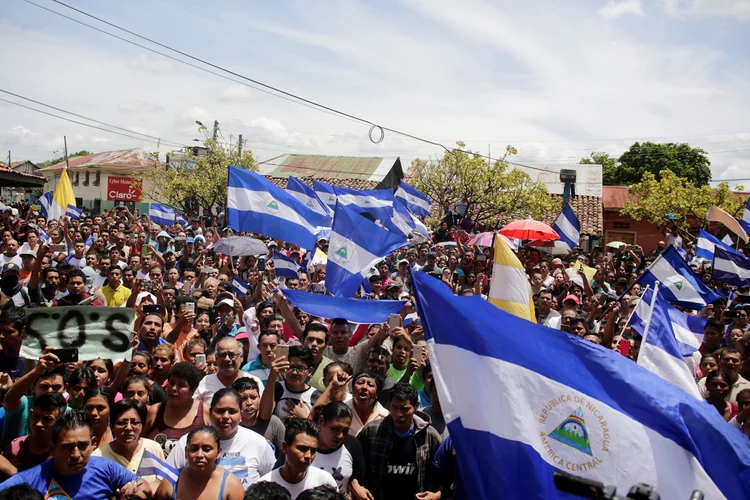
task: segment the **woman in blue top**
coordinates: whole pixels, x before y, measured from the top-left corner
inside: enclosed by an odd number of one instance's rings
[[[186,453],[187,465],[181,470],[177,483],[173,486],[167,479],[163,479],[157,490],[155,497],[159,499],[174,499],[189,498],[199,500],[243,500],[244,491],[240,480],[233,474],[221,467],[216,466],[220,452],[220,438],[216,430],[209,426],[201,426],[191,431],[187,438]]]

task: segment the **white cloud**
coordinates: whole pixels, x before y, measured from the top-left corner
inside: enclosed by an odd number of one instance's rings
[[[610,21],[626,15],[644,15],[642,7],[641,0],[623,0],[619,1],[613,0],[607,0],[606,5],[600,8],[598,12],[601,18],[605,20]]]
[[[149,72],[159,74],[165,74],[171,72],[172,66],[168,60],[157,55],[151,56],[153,55],[140,54],[134,59],[130,61],[129,66],[130,68]]]
[[[221,99],[225,101],[234,102],[243,102],[252,100],[255,94],[252,92],[255,92],[245,85],[237,84],[235,83],[226,88],[221,94]]]
[[[678,18],[701,17],[707,18],[716,17],[732,18],[743,21],[750,21],[750,1],[746,0],[662,0],[665,11],[671,15]]]
[[[123,102],[118,105],[118,111],[125,113],[162,113],[166,110],[161,106],[157,104],[145,101],[133,100],[134,101]]]

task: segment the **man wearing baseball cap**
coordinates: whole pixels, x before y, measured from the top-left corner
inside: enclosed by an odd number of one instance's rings
[[[29,306],[31,302],[27,292],[20,282],[20,275],[21,267],[12,261],[4,265],[0,274],[0,289],[7,299],[17,307]]]

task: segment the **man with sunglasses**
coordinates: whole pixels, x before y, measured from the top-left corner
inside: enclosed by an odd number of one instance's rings
[[[242,378],[249,378],[255,380],[258,385],[259,396],[262,396],[264,384],[259,378],[248,373],[241,371],[240,367],[243,357],[243,348],[241,343],[232,338],[225,338],[217,343],[215,352],[218,371],[203,378],[200,382],[193,397],[202,401],[206,404],[210,404],[214,394],[222,388],[229,387],[230,389],[235,381]]]

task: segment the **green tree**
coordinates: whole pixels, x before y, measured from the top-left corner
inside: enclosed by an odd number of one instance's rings
[[[706,186],[711,179],[710,162],[705,151],[685,143],[666,143],[660,144],[648,142],[641,143],[637,142],[631,146],[629,150],[620,156],[613,180],[615,185],[630,185],[641,181],[647,173],[652,173],[658,180],[664,171],[671,171],[681,178],[690,180],[695,186]]]
[[[592,152],[589,157],[581,158],[579,164],[594,164],[602,166],[602,176],[604,185],[616,185],[618,163],[616,158],[610,157],[608,153],[602,152]]]
[[[50,160],[42,162],[37,165],[40,168],[45,168],[50,166],[55,165],[65,160],[65,156],[60,156],[60,157]],[[75,153],[69,154],[68,159],[82,156],[88,156],[94,153],[86,150],[82,150]]]
[[[511,169],[505,157],[517,153],[515,148],[508,146],[505,155],[489,165],[487,160],[478,153],[468,154],[458,150],[466,148],[464,142],[456,142],[459,148],[446,153],[435,164],[416,158],[412,163],[415,187],[441,206],[447,202],[451,204],[462,201],[468,204],[467,214],[479,225],[495,227],[502,216],[529,217],[540,219],[549,211],[553,210],[558,203],[550,198],[545,185],[540,182],[533,182],[528,174],[518,169]]]
[[[687,231],[691,228],[690,221],[691,217],[700,222],[704,221],[710,207],[714,205],[737,217],[741,212],[746,200],[732,193],[727,183],[723,182],[714,189],[707,185],[697,186],[689,180],[680,177],[672,171],[666,170],[661,173],[660,180],[651,172],[645,173],[642,181],[631,186],[630,193],[636,195],[634,199],[626,202],[622,213],[628,215],[637,220],[645,220],[656,225],[661,225],[669,220],[669,216],[673,216],[675,224],[681,229]],[[736,190],[742,190],[744,186],[737,186]]]
[[[194,200],[208,213],[216,215],[224,208],[227,195],[228,166],[231,165],[257,172],[256,163],[253,154],[249,149],[243,150],[240,154],[235,146],[225,146],[207,138],[202,148],[189,148],[177,155],[178,161],[171,156],[169,166],[159,163],[157,167],[143,173],[140,177],[144,182],[144,193],[151,198],[186,212],[187,200]]]

